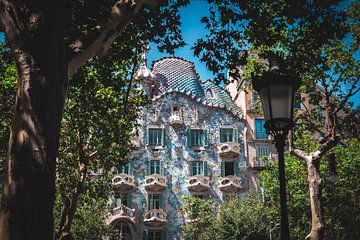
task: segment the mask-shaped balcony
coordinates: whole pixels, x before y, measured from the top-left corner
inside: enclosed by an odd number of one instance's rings
[[[135,184],[134,176],[124,173],[119,173],[121,174],[116,175],[112,180],[113,189],[118,191],[125,192],[130,191],[134,188]]]
[[[112,226],[116,225],[119,222],[126,222],[133,225],[134,226],[136,226],[136,218],[135,209],[132,209],[124,205],[120,205],[120,206],[113,209],[111,213],[107,215],[106,222],[108,224]]]
[[[190,176],[188,182],[187,180],[186,185],[189,191],[194,192],[206,192],[209,188],[209,177],[202,175],[193,175],[195,176]]]
[[[169,123],[172,125],[176,125],[176,124],[180,125],[183,124],[183,120],[182,113],[179,111],[175,112],[172,112],[171,116],[169,118]]]
[[[219,157],[234,158],[239,156],[240,152],[240,144],[235,142],[227,142],[223,143],[220,143],[218,147],[218,153]]]
[[[166,178],[163,176],[158,174],[154,174],[145,177],[145,189],[149,191],[158,192],[164,191],[165,190],[167,186],[166,183]]]
[[[144,220],[144,224],[149,227],[160,227],[164,226],[167,222],[167,213],[161,209],[153,209],[146,211],[143,215]]]
[[[230,175],[221,178],[218,183],[219,183],[219,188],[222,192],[227,193],[235,193],[239,190],[241,189],[241,182],[240,177]]]

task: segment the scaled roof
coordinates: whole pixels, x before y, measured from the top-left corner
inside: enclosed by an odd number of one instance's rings
[[[155,76],[155,83],[159,91],[155,99],[171,93],[182,93],[190,97],[200,103],[206,106],[228,110],[230,112],[235,116],[241,118],[242,114],[241,110],[232,100],[229,94],[224,89],[224,88],[216,84],[212,80],[201,81],[197,72],[196,71],[193,63],[184,59],[175,57],[166,57],[154,62],[152,68],[152,72]],[[210,95],[205,92],[211,89],[214,95],[212,98]]]

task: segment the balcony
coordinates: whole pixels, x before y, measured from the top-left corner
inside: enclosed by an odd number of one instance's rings
[[[241,189],[241,182],[240,177],[239,177],[231,175],[220,178],[219,182],[219,188],[222,192],[229,193],[235,193]]]
[[[235,142],[226,142],[224,143],[220,143],[220,145],[218,147],[218,155],[219,157],[234,158],[238,157],[240,154],[240,144]]]
[[[135,187],[135,183],[134,176],[124,173],[119,173],[121,174],[116,175],[112,180],[113,189],[118,191],[125,192],[131,191]]]
[[[186,185],[189,191],[194,192],[205,192],[209,189],[209,185],[210,181],[209,182],[209,177],[202,175],[193,175],[195,176],[190,176],[188,182],[187,180]]]
[[[257,157],[253,157],[253,161],[251,163],[250,161],[250,166],[255,169],[264,169],[268,161],[271,161],[268,159],[272,159],[270,157],[266,159],[264,158]]]
[[[165,190],[167,186],[166,179],[164,176],[158,174],[154,174],[145,177],[145,189],[149,191],[158,192],[164,191]]]
[[[113,209],[111,213],[107,215],[106,222],[109,225],[114,226],[119,222],[126,222],[132,224],[132,226],[136,226],[136,218],[135,209],[132,209],[124,205],[120,205],[120,206]]]
[[[169,119],[169,123],[172,125],[179,125],[183,124],[183,120],[182,113],[179,111],[175,112],[172,112],[172,113]]]
[[[167,213],[161,209],[153,209],[146,211],[143,215],[144,220],[144,224],[149,227],[157,228],[162,227],[166,224],[167,224]]]

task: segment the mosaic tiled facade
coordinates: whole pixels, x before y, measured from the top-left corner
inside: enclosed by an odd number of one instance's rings
[[[163,58],[153,64],[152,71],[147,69],[145,63],[141,66],[137,77],[143,81],[145,91],[152,100],[152,104],[144,109],[139,120],[138,138],[134,141],[138,148],[132,154],[134,161],[124,168],[113,180],[114,189],[117,194],[113,199],[114,210],[107,220],[109,224],[119,229],[125,239],[149,239],[153,240],[181,239],[180,227],[185,218],[178,212],[184,196],[195,197],[203,197],[214,200],[217,204],[228,194],[232,193],[241,194],[248,190],[248,176],[244,142],[245,126],[240,108],[236,106],[224,89],[216,85],[209,80],[204,82],[200,81],[192,63],[178,58]]]

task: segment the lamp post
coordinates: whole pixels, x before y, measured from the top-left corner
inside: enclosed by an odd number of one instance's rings
[[[266,132],[274,137],[276,148],[278,152],[279,180],[280,184],[281,222],[280,226],[281,234],[281,240],[290,240],[290,235],[288,221],[286,194],[285,167],[284,160],[284,152],[285,142],[288,132],[293,126],[293,113],[295,94],[301,83],[299,78],[290,75],[286,70],[282,61],[278,58],[274,57],[269,57],[269,70],[263,75],[259,77],[252,77],[253,88],[259,93],[263,109],[265,120],[265,126]]]

